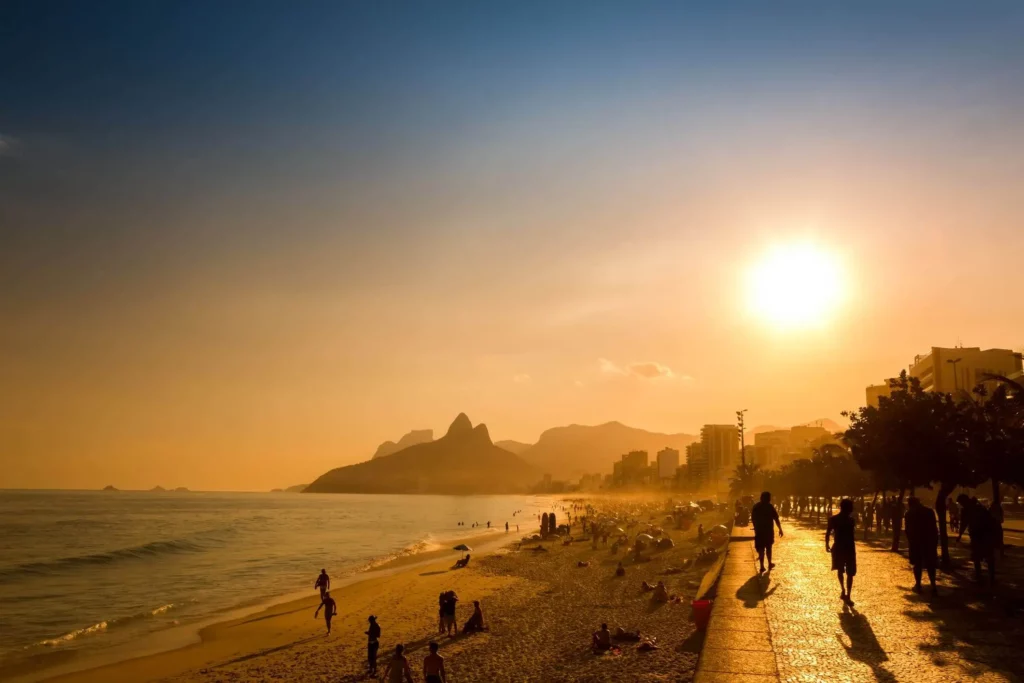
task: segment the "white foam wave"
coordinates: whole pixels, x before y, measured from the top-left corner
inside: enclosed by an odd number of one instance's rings
[[[106,630],[109,622],[103,621],[90,626],[75,630],[53,639],[41,640],[40,645],[52,647],[74,640],[82,636]]]

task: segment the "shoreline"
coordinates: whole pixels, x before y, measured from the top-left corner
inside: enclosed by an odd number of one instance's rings
[[[79,653],[67,651],[66,662],[52,665],[15,667],[3,679],[12,683],[28,683],[127,680],[119,677],[116,669],[132,662],[139,662],[201,647],[229,625],[255,617],[265,619],[308,607],[311,613],[320,602],[313,589],[302,589],[214,613],[191,623],[172,627],[144,635],[135,640],[114,646],[104,651]],[[402,573],[445,562],[444,558],[462,556],[459,552],[443,547],[422,551],[386,556],[357,567],[351,573],[332,580],[332,595],[370,581],[382,581]],[[497,552],[507,545],[518,543],[522,535],[494,528],[481,534],[477,528],[468,533],[460,533],[438,540],[438,544],[465,543],[473,549],[472,554],[481,557]],[[93,672],[110,672],[95,678]],[[145,677],[131,680],[150,680]]]

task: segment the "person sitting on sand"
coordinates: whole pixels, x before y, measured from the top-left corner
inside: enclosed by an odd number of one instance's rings
[[[621,561],[620,561],[617,566],[615,573],[616,577],[621,577],[625,576],[625,569]]]
[[[606,623],[602,623],[601,628],[592,634],[592,647],[595,652],[606,651],[612,649],[611,635]]]
[[[385,669],[383,679],[389,683],[403,683],[403,678],[408,683],[413,683],[412,672],[407,659],[404,655],[404,645],[396,645],[395,653]]]
[[[321,608],[325,609],[324,610],[327,633],[329,636],[331,632],[331,622],[333,617],[337,612],[336,604],[329,592],[325,592],[321,602],[315,612],[314,617],[317,617]]]
[[[663,581],[659,581],[653,592],[652,601],[664,603],[669,601],[671,596],[668,594],[667,589]]]
[[[479,601],[473,601],[474,611],[471,617],[464,623],[463,634],[467,634],[473,632],[485,631],[484,620]]]
[[[618,626],[613,637],[615,640],[628,641],[641,641],[641,634],[639,630],[635,631],[627,631]]]
[[[330,579],[326,572],[326,569],[322,569],[314,585],[314,588],[318,588],[321,596],[322,601],[330,586]]]
[[[368,629],[365,633],[368,637],[367,649],[368,663],[368,675],[373,678],[377,678],[377,655],[379,648],[379,641],[381,634],[381,627],[377,624],[375,615],[370,615],[368,618],[369,625]]]
[[[642,580],[641,589],[644,592],[649,592],[655,589],[655,585],[649,584],[646,580]]]
[[[423,662],[424,678],[426,683],[447,683],[447,677],[444,665],[444,658],[438,654],[439,644],[432,640],[429,644],[429,654],[425,657]]]

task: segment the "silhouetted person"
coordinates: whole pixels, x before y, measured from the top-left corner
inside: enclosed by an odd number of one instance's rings
[[[874,503],[866,505],[864,520],[864,539],[865,541],[872,526],[875,513],[875,507]]]
[[[616,577],[621,577],[625,576],[625,569],[621,561],[619,561],[615,572]]]
[[[698,525],[697,536],[698,543],[702,543],[704,539],[705,535],[703,524],[702,523]]]
[[[471,617],[464,623],[463,634],[467,634],[473,632],[484,631],[484,620],[479,601],[473,601],[474,611]]]
[[[960,511],[958,507],[950,496],[947,501],[946,507],[949,515],[949,524],[954,533],[960,533]]]
[[[506,520],[505,526],[505,530],[507,534],[509,531],[509,524]]]
[[[976,581],[981,582],[981,565],[983,561],[987,563],[990,582],[994,584],[996,575],[995,562],[995,536],[994,531],[995,523],[990,513],[974,498],[968,498],[965,493],[959,495],[957,501],[962,505],[962,519],[961,530],[956,541],[960,541],[965,530],[970,534],[970,540],[971,558],[974,565]]]
[[[314,618],[317,617],[321,608],[325,609],[324,610],[326,626],[328,636],[331,632],[331,622],[337,611],[336,604],[329,592],[325,592],[320,605],[315,612]]]
[[[592,635],[592,646],[595,652],[606,651],[612,648],[611,634],[606,623],[602,623],[600,629]]]
[[[857,570],[856,564],[855,521],[852,514],[853,510],[853,503],[848,499],[843,499],[840,504],[840,512],[829,519],[825,537],[826,552],[831,552],[832,558],[832,570],[838,572],[837,576],[841,587],[841,599],[852,607],[852,590],[853,580]],[[830,537],[834,537],[834,543],[830,549]],[[844,588],[844,573],[847,577]]]
[[[456,614],[456,606],[458,601],[458,597],[455,591],[449,591],[444,594],[444,599],[442,608],[443,624],[446,632],[448,636],[453,637],[457,631]]]
[[[368,667],[368,672],[371,677],[377,678],[377,656],[379,648],[379,641],[381,634],[381,627],[377,624],[375,615],[370,615],[368,618],[369,625],[368,629],[365,633],[368,637],[367,647]]]
[[[754,527],[755,537],[755,547],[757,551],[760,565],[760,572],[765,573],[765,556],[767,555],[769,571],[775,566],[772,560],[772,547],[774,543],[774,527],[778,527],[780,537],[784,535],[777,510],[771,503],[771,493],[766,491],[761,493],[760,501],[753,506],[751,512],[751,521]]]
[[[923,571],[927,571],[933,594],[937,594],[936,578],[938,533],[937,526],[937,518],[933,510],[923,505],[917,497],[910,497],[909,502],[909,507],[905,517],[906,531],[909,549],[909,559],[912,566],[915,579],[914,592],[921,592],[922,588],[921,584]]]
[[[439,644],[433,641],[429,643],[429,653],[424,659],[423,665],[424,677],[426,683],[447,683],[447,677],[444,665],[444,658],[438,654]]]
[[[314,587],[319,589],[321,601],[329,590],[330,586],[330,580],[325,569],[322,569],[320,574],[315,582]]]
[[[407,659],[404,655],[404,646],[400,644],[395,647],[395,653],[388,663],[384,673],[384,679],[389,683],[403,683],[403,678],[406,683],[413,683],[412,672]]]

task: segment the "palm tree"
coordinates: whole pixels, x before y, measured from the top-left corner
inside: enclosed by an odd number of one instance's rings
[[[763,477],[760,466],[753,463],[740,463],[736,468],[733,475],[730,480],[730,494],[735,498],[748,494],[753,494],[759,486]]]

